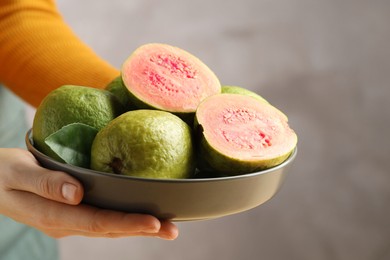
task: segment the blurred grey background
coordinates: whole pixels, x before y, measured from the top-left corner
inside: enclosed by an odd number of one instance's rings
[[[162,42],[178,46],[198,56],[217,74],[223,84],[238,85],[256,91],[288,115],[291,126],[299,136],[299,155],[280,192],[266,204],[246,212],[210,221],[179,223],[180,237],[174,242],[147,238],[99,239],[73,237],[60,240],[62,260],[84,259],[191,260],[238,260],[266,259],[275,260],[323,260],[383,260],[390,259],[390,105],[390,2],[386,0],[337,0],[242,0],[238,1],[210,0],[191,1],[187,0],[125,0],[97,1],[57,0],[59,8],[74,31],[100,55],[119,68],[130,53],[141,44],[152,42]]]

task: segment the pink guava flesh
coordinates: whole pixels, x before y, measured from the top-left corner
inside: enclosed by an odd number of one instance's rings
[[[238,160],[249,161],[263,160],[276,158],[292,151],[296,144],[297,140],[295,132],[289,127],[285,116],[278,110],[274,107],[268,104],[259,102],[251,97],[234,94],[221,94],[210,97],[201,103],[196,114],[198,122],[202,127],[204,137],[212,148],[227,156]]]
[[[122,68],[122,77],[125,85],[134,96],[142,102],[158,109],[166,110],[172,112],[194,112],[200,101],[209,96],[220,92],[220,84],[218,79],[210,69],[197,58],[185,51],[175,47],[163,44],[148,44],[140,47],[125,62]]]
[[[225,142],[229,143],[234,147],[238,149],[245,149],[254,150],[258,148],[258,146],[263,147],[268,147],[272,145],[271,141],[272,137],[269,133],[273,130],[263,122],[264,118],[261,117],[256,111],[252,111],[247,108],[241,109],[243,108],[234,109],[228,108],[223,111],[222,116],[222,124],[220,128],[215,132],[216,134],[220,133],[225,141]],[[264,126],[260,127],[259,121]]]

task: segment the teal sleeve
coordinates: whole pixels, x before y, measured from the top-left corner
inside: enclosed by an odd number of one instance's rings
[[[54,260],[59,259],[56,240],[49,237],[35,229],[14,221],[0,214],[0,259],[9,260]],[[14,147],[25,148],[24,139],[27,129],[27,124],[25,114],[25,106],[20,100],[5,88],[0,85],[0,147]]]

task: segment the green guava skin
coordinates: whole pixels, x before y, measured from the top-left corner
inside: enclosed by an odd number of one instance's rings
[[[185,122],[175,115],[165,111],[141,109],[127,112],[112,121],[97,134],[92,145],[91,154],[91,169],[99,171],[146,178],[179,179],[188,178],[194,174],[195,166],[194,152],[191,128]]]
[[[63,161],[45,144],[45,138],[67,125],[73,123],[83,123],[99,130],[119,115],[125,111],[120,103],[114,95],[107,91],[83,86],[69,85],[64,85],[50,92],[43,100],[36,111],[33,122],[33,136],[34,146],[43,153],[48,156],[59,161]]]
[[[112,93],[120,101],[122,105],[126,110],[127,111],[133,110],[137,108],[131,101],[130,97],[129,96],[130,94],[128,90],[124,84],[121,75],[120,75],[115,78],[106,86],[105,90],[106,90]]]
[[[206,113],[214,115],[213,111],[201,109],[197,110],[194,121],[194,130],[196,143],[197,163],[197,167],[201,172],[211,173],[215,176],[231,176],[245,174],[264,170],[273,167],[282,163],[291,155],[295,148],[297,143],[297,137],[293,130],[288,127],[287,122],[287,118],[279,110],[268,103],[264,102],[258,103],[251,97],[242,97],[246,102],[242,103],[248,105],[248,107],[255,106],[260,106],[272,110],[275,115],[279,118],[288,129],[289,137],[288,136],[289,149],[280,150],[280,152],[277,156],[271,157],[245,159],[232,156],[229,155],[229,150],[220,148],[218,149],[210,144],[211,139],[208,139],[205,127],[204,127],[207,122],[200,122],[201,113]],[[244,96],[240,94],[223,93],[209,98],[200,104],[200,109],[209,99],[213,99],[213,103],[220,107],[225,103],[226,99],[218,105],[218,97],[227,96],[234,100],[235,96]]]
[[[262,102],[269,103],[268,101],[258,94],[245,88],[237,86],[223,85],[221,88],[221,93],[239,94],[244,95],[251,96]]]
[[[273,158],[262,161],[250,161],[240,160],[227,156],[219,151],[213,148],[207,141],[204,137],[200,137],[200,142],[198,146],[198,156],[199,158],[197,167],[202,171],[212,173],[216,176],[229,176],[240,175],[259,171],[271,168],[282,163],[292,154],[293,150],[290,151],[278,157]]]

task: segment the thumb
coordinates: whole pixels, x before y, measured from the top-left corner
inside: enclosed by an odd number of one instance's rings
[[[83,195],[83,188],[80,182],[73,177],[63,172],[49,170],[39,166],[37,162],[27,163],[22,167],[18,167],[17,171],[11,174],[8,184],[10,189],[25,191],[27,191],[48,199],[68,204],[75,205],[79,204],[81,202]]]
[[[79,181],[72,177],[62,172],[49,170],[39,167],[40,169],[26,173],[21,173],[23,179],[20,183],[18,188],[27,191],[34,193],[40,196],[48,199],[73,205],[77,205],[81,202],[83,195],[83,188]]]

